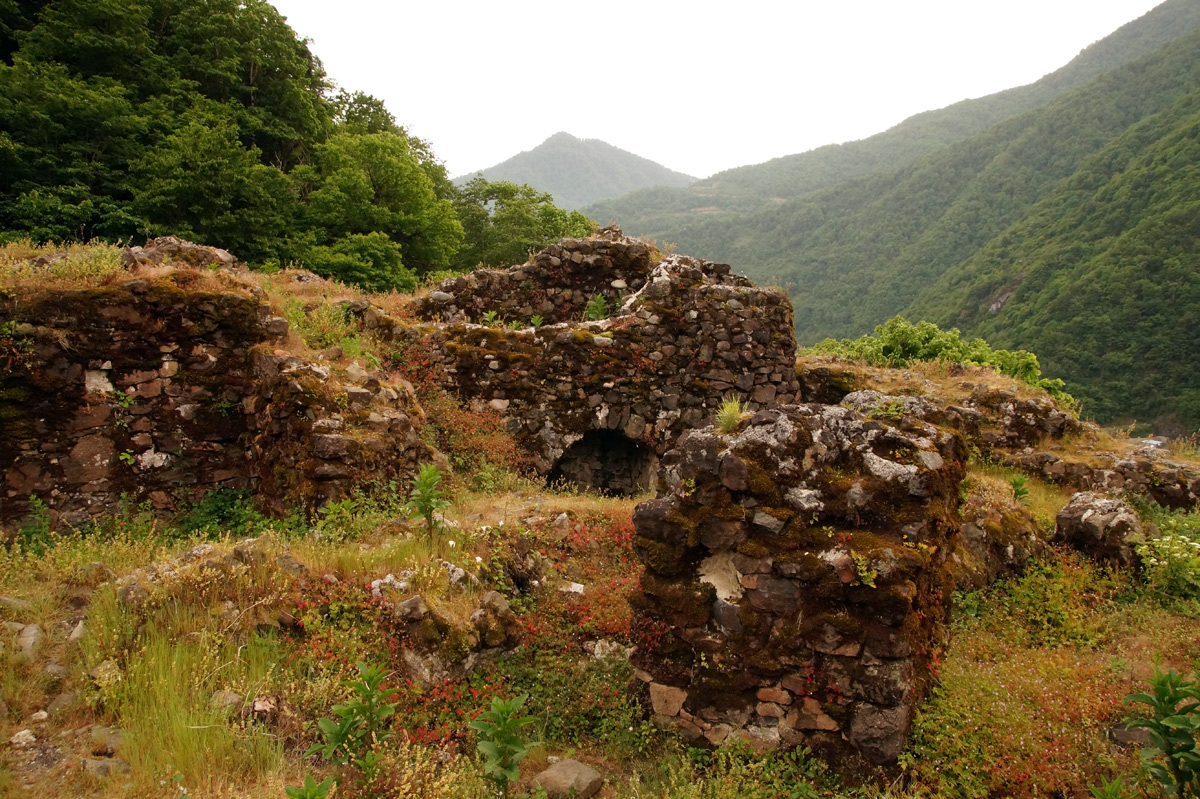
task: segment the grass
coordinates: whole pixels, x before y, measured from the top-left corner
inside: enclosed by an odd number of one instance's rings
[[[1067,504],[1074,492],[1070,489],[1052,484],[1018,470],[988,461],[972,461],[968,467],[968,475],[992,503],[1001,504],[1014,497],[1013,480],[1024,478],[1022,485],[1025,492],[1019,500],[1030,511],[1041,530],[1048,534],[1055,530],[1057,513]]]

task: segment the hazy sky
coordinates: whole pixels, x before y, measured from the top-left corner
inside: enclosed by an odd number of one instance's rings
[[[587,3],[570,0],[425,0],[274,0],[299,35],[307,38],[337,85],[382,97],[401,125],[430,142],[453,176],[491,166],[563,130],[581,138],[597,138],[696,177],[879,132],[915,113],[1030,82],[1068,62],[1078,51],[1156,6],[1159,0],[913,0],[735,1],[615,0]]]

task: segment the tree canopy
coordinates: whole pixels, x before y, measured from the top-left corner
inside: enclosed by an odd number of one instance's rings
[[[321,273],[377,290],[411,289],[420,276],[495,259],[524,260],[526,249],[585,226],[581,214],[569,215],[527,186],[484,198],[481,192],[459,195],[428,143],[409,135],[380,100],[364,93],[334,89],[314,54],[271,4],[259,0],[0,0],[0,238],[130,240],[169,233],[224,247],[251,263],[299,263]]]

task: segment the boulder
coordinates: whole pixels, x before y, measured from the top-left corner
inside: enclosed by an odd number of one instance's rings
[[[578,761],[571,759],[563,759],[555,763],[545,770],[534,776],[530,783],[531,787],[544,789],[548,799],[588,799],[597,793],[603,785],[604,780],[597,771]]]
[[[1057,514],[1055,539],[1066,543],[1094,560],[1126,566],[1137,563],[1135,546],[1145,540],[1138,514],[1126,503],[1089,492],[1081,492],[1074,495],[1069,504]]]

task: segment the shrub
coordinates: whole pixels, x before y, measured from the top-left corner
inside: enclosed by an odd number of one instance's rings
[[[385,233],[375,231],[368,234],[351,234],[339,240],[329,247],[319,246],[312,247],[304,261],[310,270],[324,277],[332,278],[377,293],[393,291],[408,293],[415,291],[418,282],[415,273],[403,265],[400,245],[392,241]]]
[[[932,323],[923,321],[914,325],[899,315],[874,328],[874,333],[852,340],[825,339],[808,349],[808,353],[833,355],[861,360],[874,366],[905,367],[916,361],[947,361],[994,367],[1004,374],[1046,391],[1072,410],[1077,410],[1077,401],[1061,389],[1065,384],[1059,379],[1043,379],[1036,354],[1022,350],[1013,351],[992,349],[982,338],[963,340],[957,328],[945,332]]]

